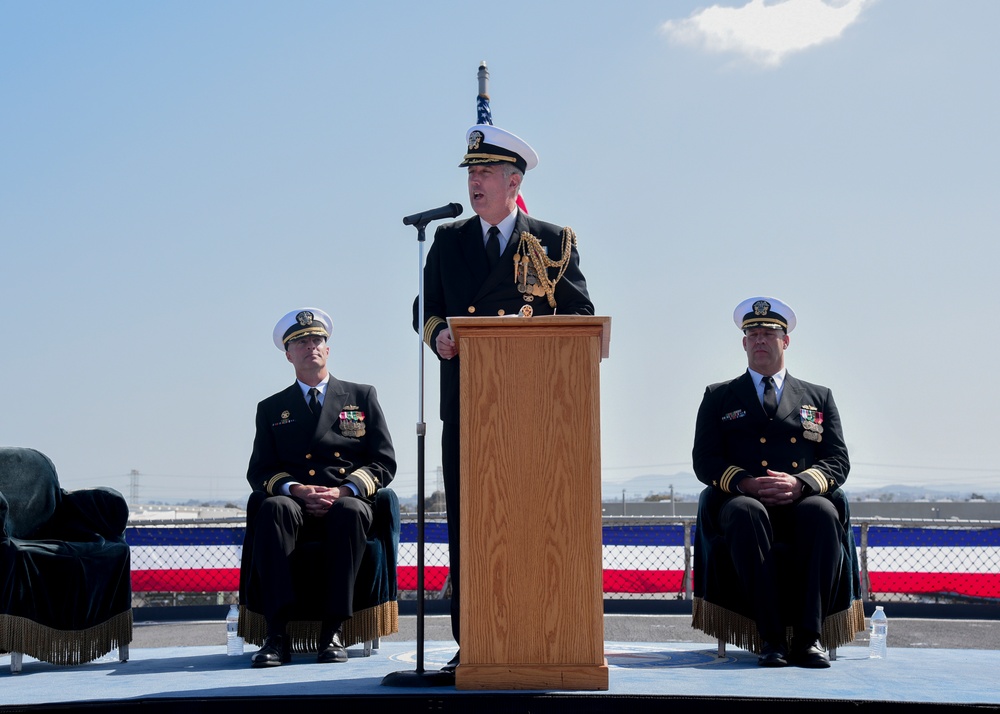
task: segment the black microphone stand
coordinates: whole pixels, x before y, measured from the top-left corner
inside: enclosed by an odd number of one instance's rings
[[[438,670],[429,672],[424,669],[424,576],[425,512],[425,447],[426,425],[424,418],[424,345],[423,341],[424,311],[424,251],[426,226],[433,218],[413,224],[417,228],[418,254],[418,371],[418,420],[416,425],[417,445],[417,606],[416,634],[417,640],[416,670],[392,672],[381,680],[382,686],[417,687],[449,686],[454,684],[454,675]]]

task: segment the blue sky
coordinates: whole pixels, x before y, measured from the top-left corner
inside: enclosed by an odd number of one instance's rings
[[[462,158],[465,130],[475,121],[476,69],[487,60],[494,121],[530,141],[541,158],[523,185],[530,213],[574,228],[597,312],[612,316],[611,356],[602,366],[604,489],[641,474],[689,472],[694,418],[705,384],[737,376],[746,366],[732,307],[750,294],[778,295],[799,313],[787,360],[790,373],[834,388],[854,466],[847,486],[858,490],[902,482],[997,491],[995,278],[1000,230],[1000,110],[995,75],[1000,4],[986,0],[951,3],[927,0],[736,2],[511,2],[485,11],[460,2],[0,2],[0,246],[0,348],[0,443],[38,447],[53,458],[67,489],[102,484],[128,492],[130,470],[140,471],[140,498],[244,498],[255,402],[291,383],[293,372],[269,339],[276,319],[305,304],[325,308],[335,319],[330,362],[338,377],[377,385],[401,462],[396,485],[404,496],[416,491],[417,341],[408,323],[417,283],[417,237],[401,216],[455,200],[468,207]],[[436,363],[427,361],[428,486],[439,461]]]

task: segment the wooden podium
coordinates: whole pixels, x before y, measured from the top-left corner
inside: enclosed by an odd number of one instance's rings
[[[610,317],[573,316],[452,318],[448,322],[461,354],[461,663],[456,672],[456,689],[529,689],[608,690],[608,667],[604,656],[603,615],[599,368],[601,359],[609,355]]]

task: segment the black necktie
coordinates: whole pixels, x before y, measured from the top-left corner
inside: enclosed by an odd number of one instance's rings
[[[309,389],[310,398],[309,399],[309,407],[314,416],[318,417],[321,411],[321,405],[318,399],[319,390],[315,387]]]
[[[768,376],[763,379],[763,406],[768,418],[773,419],[777,410],[777,399],[775,385],[772,377]]]
[[[499,260],[500,255],[499,238],[499,229],[495,226],[491,226],[488,232],[488,239],[486,243],[486,252],[491,270],[496,265]]]

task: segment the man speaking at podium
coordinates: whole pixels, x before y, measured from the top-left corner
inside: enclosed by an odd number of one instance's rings
[[[517,208],[517,198],[525,172],[538,165],[538,156],[526,142],[509,132],[492,125],[482,124],[471,127],[467,133],[467,152],[459,167],[467,167],[469,200],[476,217],[438,227],[424,267],[424,325],[418,325],[418,304],[414,302],[414,327],[440,360],[440,412],[443,423],[442,442],[442,463],[447,512],[452,595],[451,610],[453,636],[459,644],[460,517],[459,354],[446,321],[449,316],[533,316],[560,314],[594,315],[594,311],[580,267],[574,231],[532,218]],[[453,671],[460,658],[457,654],[445,669]]]

